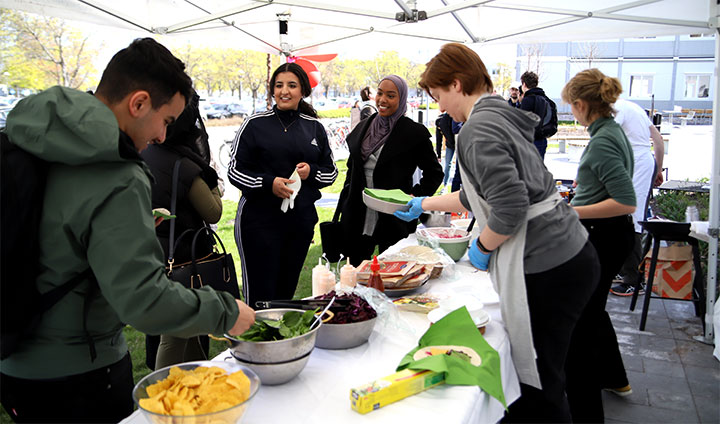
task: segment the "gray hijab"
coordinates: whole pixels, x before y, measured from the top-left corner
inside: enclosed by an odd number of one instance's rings
[[[384,117],[378,114],[372,121],[362,141],[361,148],[361,155],[364,162],[368,157],[386,142],[396,123],[401,117],[405,115],[407,107],[408,87],[404,79],[396,75],[388,75],[380,81],[389,80],[396,86],[399,96],[399,103],[398,108],[390,117]]]

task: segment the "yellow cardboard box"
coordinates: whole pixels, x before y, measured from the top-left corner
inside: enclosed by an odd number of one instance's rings
[[[365,414],[373,410],[377,409],[445,382],[445,378],[444,373],[440,373],[427,370],[417,370],[405,369],[370,383],[351,389],[350,396],[352,409],[362,414]]]

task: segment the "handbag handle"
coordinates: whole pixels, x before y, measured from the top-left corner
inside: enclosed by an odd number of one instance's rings
[[[345,197],[344,196],[346,192],[346,187],[344,187],[339,196],[335,212],[334,213],[332,221],[333,223],[337,223],[339,220],[342,208],[344,207],[343,201]],[[349,191],[349,186],[347,186],[347,190]]]
[[[177,159],[174,163],[171,198],[171,214],[176,215],[177,197],[177,189],[181,159]],[[174,241],[175,229],[175,219],[170,220],[170,225],[168,249],[168,264],[171,271],[174,261],[174,252],[176,245]]]
[[[195,248],[198,237],[202,232],[206,232],[211,235],[219,242],[222,249],[223,271],[223,278],[226,283],[230,281],[230,277],[228,267],[228,256],[226,250],[222,241],[215,231],[206,225],[205,227],[198,229],[194,234],[191,246],[191,255],[192,259],[191,270],[191,275],[198,275],[197,269],[196,252]]]

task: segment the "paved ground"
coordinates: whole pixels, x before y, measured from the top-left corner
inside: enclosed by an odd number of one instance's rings
[[[651,299],[646,331],[639,331],[642,295],[634,312],[629,311],[630,297],[619,297],[609,294],[607,309],[613,321],[633,393],[627,397],[620,397],[610,393],[603,393],[606,421],[610,423],[720,423],[720,364],[712,355],[713,347],[694,340],[692,336],[701,335],[703,331],[701,320],[696,316],[692,302],[655,299]]]

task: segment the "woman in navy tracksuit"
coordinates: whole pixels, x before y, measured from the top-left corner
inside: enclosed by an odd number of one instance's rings
[[[319,189],[332,184],[337,176],[337,172],[324,128],[312,106],[302,99],[311,95],[310,82],[304,70],[294,62],[277,67],[271,78],[270,85],[276,105],[271,110],[251,116],[243,123],[234,140],[228,175],[230,182],[242,191],[235,223],[235,239],[240,253],[242,266],[243,294],[248,305],[255,308],[255,302],[260,300],[289,299],[293,297],[301,270],[318,220],[314,202],[321,197]],[[294,207],[281,211],[282,200],[289,198],[294,191],[287,186],[294,171],[299,175],[302,185],[294,201]]]

